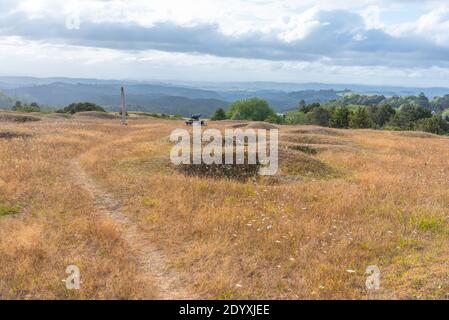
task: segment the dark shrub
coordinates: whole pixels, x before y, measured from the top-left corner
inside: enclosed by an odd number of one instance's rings
[[[90,111],[105,112],[105,110],[101,107],[93,103],[88,102],[85,102],[81,103],[73,103],[68,106],[61,111],[64,113],[68,113],[73,114],[80,112]]]

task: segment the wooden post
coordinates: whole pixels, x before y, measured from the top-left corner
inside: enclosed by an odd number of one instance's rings
[[[121,90],[121,124],[123,125],[127,125],[126,108],[125,99],[124,88],[122,85]]]

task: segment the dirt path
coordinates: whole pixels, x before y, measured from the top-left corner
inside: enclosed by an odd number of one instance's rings
[[[188,292],[185,286],[179,278],[174,270],[167,266],[164,255],[161,251],[157,249],[128,217],[122,213],[122,206],[113,196],[104,190],[89,176],[80,163],[78,158],[71,161],[71,169],[73,177],[80,186],[90,193],[95,201],[95,206],[97,213],[105,216],[116,222],[120,229],[125,240],[130,246],[137,256],[141,272],[151,276],[159,290],[158,294],[158,298],[163,300],[186,299],[194,299],[198,297]]]

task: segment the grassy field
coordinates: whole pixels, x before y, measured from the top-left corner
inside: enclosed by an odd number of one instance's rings
[[[11,122],[11,113],[8,120],[0,122],[0,298],[103,299],[132,299],[149,298],[192,297],[208,299],[386,299],[449,299],[449,138],[417,132],[397,132],[366,130],[339,130],[308,126],[280,126],[280,172],[275,176],[246,182],[185,176],[169,163],[170,144],[168,137],[173,129],[185,127],[183,122],[139,117],[131,119],[128,127],[122,127],[117,119],[102,119],[91,116],[63,117],[36,115],[41,121]],[[64,269],[73,263],[81,269],[81,290],[67,290],[62,280],[67,277]],[[367,292],[365,269],[371,265],[379,266],[381,273],[381,290]],[[211,128],[257,126],[253,124],[225,121],[208,123]],[[156,256],[135,245],[142,241],[155,248]],[[164,288],[161,284],[170,277],[176,277],[175,284]],[[98,204],[98,198],[107,199],[106,204]]]

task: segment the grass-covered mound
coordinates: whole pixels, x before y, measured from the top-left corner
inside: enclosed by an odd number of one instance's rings
[[[40,118],[35,116],[9,112],[1,112],[0,115],[0,122],[15,122],[19,123],[30,122],[39,121],[42,119]]]
[[[193,164],[193,151],[190,155],[190,164],[182,164],[177,166],[177,169],[184,174],[192,176],[196,176],[221,179],[219,178],[225,178],[244,181],[250,178],[258,177],[261,165],[256,155],[250,153],[248,149],[248,144],[245,140],[244,147],[243,159],[238,158],[242,164],[235,164],[237,161],[236,147],[237,143],[235,139],[233,141],[234,149],[233,154],[234,164],[226,164],[225,149],[225,140],[223,140],[222,156],[222,164],[205,164],[203,160],[201,164]],[[255,164],[250,164],[248,160],[250,155],[254,155],[257,159]]]
[[[32,136],[30,134],[21,132],[13,131],[7,130],[9,131],[0,131],[0,139],[5,139],[22,138],[27,138]]]
[[[104,112],[92,111],[88,111],[84,112],[80,112],[76,113],[76,116],[88,117],[92,118],[105,119],[117,119],[118,117],[116,115]]]

